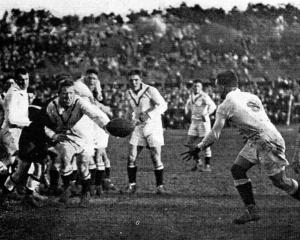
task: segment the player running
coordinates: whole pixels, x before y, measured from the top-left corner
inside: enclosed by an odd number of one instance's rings
[[[193,89],[187,102],[185,108],[185,114],[191,113],[191,123],[188,131],[188,135],[187,146],[193,146],[197,142],[207,135],[211,129],[211,122],[209,116],[216,110],[216,106],[212,99],[211,99],[209,95],[202,90],[203,87],[201,81],[197,79],[193,81]],[[205,163],[204,167],[202,161],[199,156],[195,159],[195,166],[190,170],[194,171],[198,169],[198,167],[200,171],[211,172],[211,167],[210,162],[212,154],[210,147],[205,149]]]
[[[184,159],[188,160],[214,143],[218,140],[226,121],[229,121],[238,128],[246,143],[244,147],[240,152],[235,160],[231,170],[235,186],[246,207],[245,213],[238,218],[234,219],[234,224],[244,224],[251,221],[258,221],[260,218],[259,211],[254,199],[251,181],[247,176],[247,171],[256,164],[261,164],[274,185],[283,190],[296,199],[300,201],[300,192],[299,183],[295,180],[286,176],[285,168],[289,165],[285,155],[285,143],[283,138],[276,128],[271,122],[267,116],[261,101],[257,96],[247,92],[240,91],[238,87],[238,79],[234,72],[230,71],[226,71],[217,75],[216,85],[219,92],[224,100],[217,110],[216,115],[216,120],[212,129],[206,137],[193,149],[184,153]],[[295,165],[299,166],[299,162]]]

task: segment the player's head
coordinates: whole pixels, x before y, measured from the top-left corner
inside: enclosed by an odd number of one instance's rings
[[[86,84],[92,93],[93,93],[94,97],[100,101],[102,100],[102,91],[100,81],[98,77],[99,74],[97,70],[92,68],[91,68],[86,71],[86,75],[84,79],[85,84]]]
[[[86,71],[85,81],[86,85],[93,87],[95,87],[97,83],[99,80],[98,75],[98,71],[96,69],[92,69],[92,68]]]
[[[138,69],[133,69],[129,71],[128,74],[129,87],[135,91],[137,91],[141,88],[142,80],[142,71]]]
[[[217,90],[221,95],[221,99],[225,99],[227,93],[238,87],[238,78],[236,74],[231,70],[230,70],[219,73],[217,76],[216,80],[216,84]]]
[[[71,80],[67,79],[60,82],[58,88],[59,102],[62,107],[68,107],[72,105],[74,101],[75,97],[75,93],[74,82]]]
[[[198,94],[201,93],[201,92],[203,88],[202,81],[200,79],[196,79],[193,81],[193,85],[192,86],[194,94]]]
[[[25,68],[21,67],[22,68],[17,68],[15,71],[14,75],[15,79],[14,80],[16,84],[21,88],[19,89],[26,90],[28,88],[29,84],[29,74],[27,70]]]

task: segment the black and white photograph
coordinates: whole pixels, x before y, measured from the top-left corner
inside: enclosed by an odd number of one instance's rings
[[[300,236],[300,0],[151,0],[1,0],[0,5],[0,239],[7,240],[228,240],[298,240]]]

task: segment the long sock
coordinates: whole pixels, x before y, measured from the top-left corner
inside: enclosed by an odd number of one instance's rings
[[[62,176],[63,185],[64,189],[66,189],[70,186],[71,178],[71,173],[70,175],[64,176]]]
[[[104,181],[105,175],[105,171],[103,170],[96,170],[95,179],[95,185],[98,186],[102,185]]]
[[[91,185],[95,185],[96,177],[96,171],[98,170],[94,169],[90,169],[91,178],[90,183],[91,181]]]
[[[210,161],[211,157],[205,157],[205,165],[210,165]]]
[[[127,168],[129,183],[136,183],[136,178],[137,168],[136,166],[132,168],[131,167],[127,167]]]
[[[82,194],[85,194],[90,191],[90,179],[85,179],[87,180],[82,180]]]
[[[243,201],[246,206],[251,205],[255,205],[255,202],[253,193],[252,186],[251,182],[247,182],[247,183],[240,185],[236,186],[237,189]]]
[[[58,187],[60,174],[57,170],[51,170],[49,171],[50,179],[50,187],[55,188],[57,188]]]
[[[156,170],[154,171],[156,180],[156,185],[158,186],[163,185],[163,169],[159,169],[161,170]]]
[[[111,168],[107,167],[105,169],[105,178],[108,178],[109,180],[110,176],[110,169]]]

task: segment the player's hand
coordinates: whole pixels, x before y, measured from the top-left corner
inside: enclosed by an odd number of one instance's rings
[[[142,122],[146,122],[150,117],[148,113],[146,112],[142,112],[141,114],[140,112],[139,120]]]
[[[292,167],[295,172],[295,173],[299,174],[300,172],[300,162],[298,161],[293,161],[291,164]]]
[[[189,150],[184,152],[180,154],[183,158],[181,158],[185,161],[188,161],[192,159],[196,159],[198,158],[198,154],[201,150],[198,146],[194,146],[184,145],[189,148]]]
[[[59,141],[58,142],[71,140],[69,138],[66,134],[56,134],[51,138],[55,141]]]

